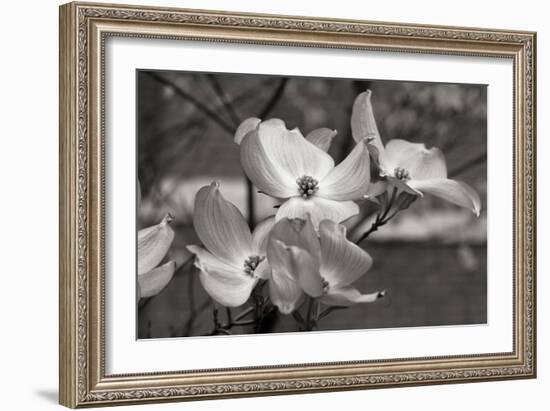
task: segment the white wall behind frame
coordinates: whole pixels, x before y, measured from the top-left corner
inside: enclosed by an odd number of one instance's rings
[[[4,19],[0,31],[4,53],[0,73],[2,84],[0,133],[2,144],[0,163],[2,186],[0,213],[2,272],[0,363],[2,367],[1,380],[2,410],[62,410],[56,403],[57,381],[57,114],[57,6],[62,2],[50,0],[31,0],[24,2],[6,2],[3,6]],[[299,409],[330,410],[348,408],[370,409],[475,410],[486,408],[501,410],[547,410],[550,385],[549,329],[546,325],[550,320],[550,257],[546,250],[549,240],[550,215],[544,211],[550,209],[550,192],[544,188],[546,179],[550,177],[550,164],[543,155],[550,152],[550,123],[546,114],[550,111],[549,82],[544,73],[550,72],[549,31],[545,3],[536,0],[487,2],[468,0],[456,2],[394,0],[383,2],[360,2],[353,0],[326,2],[298,0],[287,1],[227,0],[223,2],[212,0],[124,0],[129,3],[274,13],[452,25],[538,30],[538,92],[539,212],[538,220],[540,249],[538,262],[539,318],[539,379],[533,380],[407,388],[199,402],[195,403],[131,406],[123,410],[163,410],[228,411]]]

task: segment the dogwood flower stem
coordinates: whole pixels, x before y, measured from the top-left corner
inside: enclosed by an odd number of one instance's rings
[[[394,217],[401,211],[400,209],[396,209],[394,212],[387,217],[385,222],[389,221],[390,220]]]
[[[259,332],[262,326],[263,316],[264,300],[262,294],[263,283],[259,283],[254,290],[252,294],[252,300],[254,317],[254,331]]]
[[[311,297],[308,297],[307,310],[305,324],[305,331],[310,331],[314,328],[316,321],[315,315],[314,314],[317,308],[317,303],[315,299]]]
[[[230,324],[232,323],[232,316],[231,309],[228,307],[226,307],[226,313],[227,319],[227,323]]]
[[[292,312],[292,315],[295,320],[300,326],[305,328],[305,321],[302,316],[299,312],[300,311],[296,310]],[[300,329],[301,331],[301,328]]]
[[[212,312],[213,318],[214,328],[210,335],[214,335],[219,333],[220,331],[225,330],[225,327],[221,325],[219,321],[218,314],[218,309],[214,303],[213,311]]]
[[[253,230],[255,225],[255,196],[253,184],[250,179],[246,178],[247,196],[248,219],[248,224],[251,230]]]
[[[389,202],[388,203],[387,207],[383,214],[381,218],[381,221],[384,221],[392,207],[397,195],[397,188],[393,188],[392,194]]]
[[[378,213],[373,224],[356,242],[356,244],[360,244],[364,240],[372,233],[378,230],[378,228],[384,225],[396,215],[400,210],[399,208],[395,210],[392,214],[388,216],[389,213],[397,196],[397,188],[394,188],[390,199],[387,205],[385,210]]]
[[[328,315],[334,311],[348,308],[349,307],[341,306],[331,306],[320,312],[318,319],[319,320],[320,320]]]
[[[254,307],[248,307],[248,308],[242,311],[242,312],[235,316],[235,321],[238,321],[242,319],[249,314],[254,310]]]
[[[231,324],[236,326],[238,325],[243,326],[247,325],[251,325],[254,324],[254,320],[247,320],[243,321],[235,321]]]
[[[255,306],[249,307],[242,311],[233,318],[230,308],[226,307],[226,311],[227,319],[226,323],[222,324],[219,320],[218,315],[219,309],[214,305],[213,314],[213,318],[214,326],[212,331],[208,335],[222,334],[231,335],[230,329],[235,326],[243,326],[255,324],[256,320],[252,319],[248,320],[243,320],[247,315],[251,313],[255,310]]]
[[[251,305],[233,317],[230,307],[225,307],[227,317],[226,322],[222,324],[219,320],[218,315],[219,310],[214,302],[213,317],[214,324],[213,329],[208,335],[223,334],[230,335],[230,329],[236,326],[241,326],[254,325],[254,331],[259,332],[262,328],[264,318],[266,310],[265,309],[270,303],[269,298],[262,295],[262,291],[266,281],[263,281],[258,283],[251,295],[248,303]],[[243,319],[250,314],[254,314],[252,319],[245,320]]]

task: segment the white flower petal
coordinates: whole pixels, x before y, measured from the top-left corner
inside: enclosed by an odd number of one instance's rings
[[[319,262],[321,258],[321,250],[319,240],[313,224],[308,214],[306,214],[305,218],[297,218],[293,219],[283,218],[275,224],[271,232],[270,241],[277,240],[283,243],[287,246],[296,246],[308,252]]]
[[[316,195],[325,198],[342,201],[362,199],[367,193],[370,182],[370,155],[364,142],[359,142],[346,158],[331,171],[319,184],[319,190]]]
[[[321,271],[321,275],[329,284],[329,288],[340,288],[350,285],[367,272],[372,266],[372,259],[368,253],[347,239],[345,227],[330,220],[323,220],[320,224],[319,228],[322,258]]]
[[[242,264],[252,253],[252,236],[243,216],[233,204],[225,200],[219,190],[218,184],[214,183],[202,188],[196,193],[193,220],[196,233],[207,249],[217,257],[230,264]]]
[[[271,267],[267,259],[264,259],[256,268],[254,271],[254,275],[258,278],[266,280],[270,278],[271,276]]]
[[[388,182],[385,180],[380,180],[373,183],[372,181],[369,185],[366,195],[368,198],[372,199],[377,196],[384,193],[387,190],[388,186]]]
[[[230,264],[216,256],[212,253],[206,249],[202,247],[194,245],[186,245],[187,250],[195,256],[194,264],[199,270],[208,269],[216,271],[237,272],[242,272],[244,275],[244,259],[242,264]]]
[[[332,130],[328,128],[319,128],[314,130],[307,134],[305,138],[312,143],[322,150],[328,153],[332,140],[337,136],[337,130]]]
[[[278,307],[279,311],[284,314],[289,314],[294,311],[302,299],[304,294],[297,282],[291,279],[280,277],[272,277],[269,287],[270,298],[273,304]]]
[[[257,128],[261,121],[259,118],[252,117],[245,120],[239,125],[235,133],[234,138],[235,143],[240,144],[243,139],[245,135]]]
[[[305,199],[301,197],[295,197],[288,200],[281,205],[278,210],[276,216],[277,221],[285,217],[292,218],[300,218],[305,219],[308,213],[315,228],[319,226],[320,220],[329,219],[337,222],[341,222],[359,213],[359,207],[354,201],[338,201],[327,199],[318,196],[314,196],[309,199]]]
[[[267,251],[269,263],[272,269],[271,277],[269,282],[270,292],[270,297],[272,301],[279,309],[282,313],[287,314],[292,313],[303,296],[303,292],[296,278],[292,276],[291,269],[290,256],[286,246],[283,242],[276,240],[269,240]]]
[[[284,170],[292,176],[294,181],[301,176],[307,175],[315,178],[319,180],[326,176],[330,170],[334,167],[334,161],[331,156],[312,143],[305,139],[298,129],[287,130],[284,121],[277,119],[273,119],[263,122],[259,125],[258,134],[261,144],[267,156],[276,167],[280,170]]]
[[[266,251],[268,238],[271,231],[275,223],[275,217],[268,217],[256,226],[252,235],[253,249],[253,255],[264,256],[266,255]]]
[[[171,218],[169,215],[163,219],[161,223],[138,231],[137,246],[138,274],[146,273],[156,267],[162,260],[168,251],[173,240],[174,236],[174,232],[169,225]]]
[[[396,168],[403,168],[409,172],[411,179],[417,180],[432,179],[443,179],[447,178],[447,172],[445,160],[442,151],[435,147],[427,149],[423,143],[412,143],[408,141],[399,139],[395,139],[388,142],[385,149],[385,156],[381,165],[384,170],[392,176]]]
[[[282,168],[273,161],[268,155],[260,142],[258,131],[256,130],[245,135],[240,145],[240,154],[241,164],[245,173],[258,189],[266,194],[279,198],[288,198],[296,195],[297,191],[296,177],[293,177],[288,170]]]
[[[412,180],[408,182],[410,186],[421,192],[430,194],[441,198],[462,207],[468,208],[478,217],[481,209],[481,201],[479,196],[475,190],[465,183],[447,179],[433,179],[431,180]]]
[[[217,302],[227,307],[236,307],[245,303],[249,297],[252,290],[258,279],[245,273],[242,267],[236,267],[227,263],[201,247],[193,246],[187,246],[188,250],[196,255],[195,265],[200,271],[200,281],[207,293]]]
[[[384,149],[374,116],[371,101],[371,90],[367,90],[356,97],[352,110],[351,123],[352,135],[356,142],[360,142],[367,138],[368,143],[376,149],[375,158],[378,158],[378,155],[383,155]]]
[[[289,255],[289,270],[297,280],[304,292],[313,297],[317,298],[323,294],[323,282],[319,270],[319,261],[306,251],[298,247],[291,246],[286,249]]]
[[[170,261],[165,264],[145,273],[138,275],[138,280],[139,294],[141,298],[151,297],[158,294],[171,280],[175,271],[176,265],[174,261]]]
[[[242,273],[239,274],[215,271],[211,270],[204,270],[200,272],[200,281],[207,293],[216,301],[222,305],[228,307],[237,307],[244,304],[248,299],[252,291],[258,280],[256,277],[248,276]]]
[[[340,306],[348,306],[359,303],[371,303],[377,301],[385,296],[385,292],[383,291],[366,294],[361,294],[355,287],[342,287],[336,289],[330,290],[327,294],[320,298],[321,302],[327,305]]]
[[[415,189],[410,185],[411,180],[407,181],[398,179],[398,178],[391,176],[386,176],[386,180],[389,185],[388,189],[391,195],[392,187],[397,188],[399,193],[402,192],[406,192],[413,195],[422,196],[422,193]]]

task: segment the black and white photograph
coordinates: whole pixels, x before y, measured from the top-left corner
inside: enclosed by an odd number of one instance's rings
[[[485,85],[283,76],[142,70],[136,72],[137,104],[137,337],[141,339],[410,327],[487,324],[487,89]]]

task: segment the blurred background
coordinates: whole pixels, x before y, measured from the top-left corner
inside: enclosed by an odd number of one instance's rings
[[[482,201],[481,215],[477,219],[471,212],[430,196],[425,197],[400,214],[361,244],[375,260],[372,269],[355,284],[363,293],[386,289],[389,297],[373,304],[365,304],[333,312],[318,323],[318,330],[328,330],[470,324],[482,324],[487,322],[486,231],[487,191],[486,87],[482,85],[423,83],[392,81],[337,79],[152,71],[141,70],[137,74],[138,170],[142,193],[142,202],[138,215],[138,229],[157,224],[168,211],[176,218],[172,225],[176,235],[168,257],[177,261],[178,269],[169,285],[159,294],[140,303],[138,309],[138,339],[205,335],[211,330],[213,304],[201,285],[185,245],[199,243],[192,225],[194,195],[199,188],[215,180],[221,182],[221,190],[226,199],[234,203],[250,221],[258,222],[274,213],[274,202],[264,195],[255,193],[252,203],[247,195],[247,183],[240,165],[238,147],[233,141],[233,134],[239,122],[249,117],[282,118],[289,129],[298,126],[304,135],[316,128],[327,127],[338,131],[329,152],[338,164],[354,145],[350,130],[351,107],[356,96],[368,88],[373,91],[372,103],[379,130],[384,142],[397,138],[439,147],[445,155],[450,178],[467,182],[479,193]],[[361,214],[346,222],[352,236],[357,236],[370,227],[376,211],[374,203],[362,204]],[[297,331],[293,317],[277,315],[267,332]],[[246,332],[235,327],[233,333]]]

